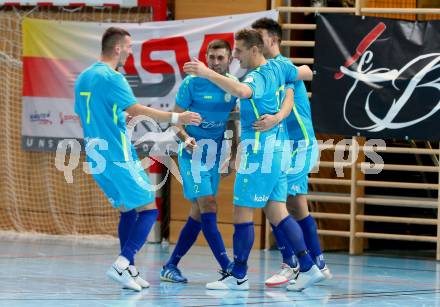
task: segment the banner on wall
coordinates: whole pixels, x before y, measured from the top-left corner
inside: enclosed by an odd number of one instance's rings
[[[68,138],[82,139],[82,131],[78,118],[73,111],[74,103],[74,82],[79,73],[98,59],[100,54],[100,42],[103,32],[110,26],[122,27],[131,33],[133,45],[133,53],[122,70],[140,103],[149,106],[169,111],[173,109],[175,95],[180,84],[184,77],[183,64],[194,57],[204,60],[207,46],[211,40],[221,38],[227,40],[233,46],[233,33],[241,29],[249,26],[257,19],[264,17],[278,20],[278,11],[272,10],[254,13],[186,20],[143,23],[125,23],[121,24],[111,23],[65,22],[25,18],[23,22],[23,74],[22,147],[30,151],[55,151],[59,141]],[[239,76],[243,73],[235,59],[231,65],[230,73]],[[152,127],[137,125],[134,139],[146,131],[150,131]]]
[[[388,138],[432,140],[440,140],[440,130],[438,126],[440,119],[440,21],[416,22],[379,18],[332,14],[325,14],[318,17],[315,50],[315,75],[312,85],[313,94],[312,106],[314,125],[317,132],[353,136],[357,135],[383,139]]]

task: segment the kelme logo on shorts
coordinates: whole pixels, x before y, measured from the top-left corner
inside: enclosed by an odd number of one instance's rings
[[[266,195],[260,196],[254,195],[254,201],[257,202],[267,202],[269,197],[270,196],[264,196]]]

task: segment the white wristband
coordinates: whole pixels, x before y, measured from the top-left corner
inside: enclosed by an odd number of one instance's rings
[[[177,124],[179,119],[179,114],[174,112],[171,113],[171,118],[170,123],[173,124]]]

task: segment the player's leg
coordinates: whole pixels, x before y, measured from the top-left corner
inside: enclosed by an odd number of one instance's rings
[[[221,268],[221,273],[226,272],[227,268],[230,263],[221,234],[218,228],[217,221],[217,210],[218,206],[215,197],[217,193],[220,177],[218,170],[218,163],[211,170],[207,172],[203,179],[206,186],[202,189],[206,189],[205,194],[208,195],[197,198],[197,202],[201,212],[201,220],[202,230],[206,240],[208,243],[215,257]]]
[[[160,280],[165,281],[179,283],[187,283],[187,278],[183,276],[181,272],[178,268],[178,265],[183,256],[188,252],[191,247],[196,241],[201,229],[200,216],[200,212],[199,207],[196,203],[192,203],[190,214],[187,221],[181,231],[175,247],[172,253],[167,262],[163,267],[160,274]]]
[[[190,214],[184,226],[181,231],[173,252],[167,262],[163,267],[160,273],[160,279],[163,281],[178,283],[185,283],[189,280],[183,276],[178,266],[181,259],[189,250],[196,240],[201,230],[200,213],[200,209],[196,202],[197,195],[200,189],[198,185],[194,181],[191,168],[191,159],[179,156],[178,159],[180,172],[182,176],[183,184],[183,190],[184,198],[192,202]]]
[[[114,208],[120,210],[121,204],[121,196],[117,188],[114,184],[112,180],[110,180],[111,176],[109,169],[107,167],[106,171],[100,174],[94,174],[93,177],[98,185],[107,197]],[[123,286],[135,290],[139,291],[141,287],[137,284],[133,278],[128,270],[128,269],[130,263],[127,259],[128,265],[122,264],[120,268],[114,268],[114,265],[111,266],[106,275]],[[120,236],[121,252],[129,234],[132,227],[127,225],[127,229],[123,229],[122,240]],[[124,218],[123,212],[121,212],[120,219]],[[126,223],[132,222],[131,219]],[[123,220],[122,222],[124,225],[125,223]],[[119,224],[121,225],[121,220]]]
[[[288,214],[286,207],[285,200],[287,193],[287,177],[282,164],[283,160],[281,157],[282,153],[275,153],[272,165],[272,174],[278,175],[277,178],[276,185],[274,186],[264,210],[268,219],[283,236],[295,253],[300,265],[300,273],[295,286],[294,290],[301,290],[323,279],[322,274],[314,264],[312,259],[308,253],[307,247],[306,247],[301,229],[297,222]]]
[[[249,290],[249,284],[247,276],[247,261],[254,242],[254,231],[253,214],[254,208],[242,206],[234,206],[234,229],[233,242],[234,260],[228,269],[228,272],[224,274],[218,281],[206,284],[206,288],[213,290]]]
[[[314,218],[310,215],[308,208],[306,196],[302,194],[298,194],[295,196],[289,195],[287,204],[289,211],[294,217],[297,221],[301,228],[303,232],[305,242],[308,249],[312,258],[325,277],[327,279],[331,279],[332,275],[325,262],[323,254],[321,250],[317,228],[316,222]]]
[[[201,211],[201,220],[202,230],[206,240],[212,251],[216,259],[220,266],[222,271],[226,272],[230,261],[227,255],[224,243],[221,235],[217,225],[217,204],[213,196],[207,196],[196,199]]]
[[[305,242],[313,260],[318,267],[327,279],[331,279],[333,277],[325,263],[323,254],[321,250],[316,222],[309,212],[306,196],[308,193],[308,174],[315,164],[318,158],[318,148],[315,141],[311,143],[308,147],[298,147],[297,155],[292,158],[292,164],[300,165],[287,176],[288,182],[288,190],[287,209],[293,216],[300,226],[303,232]]]
[[[120,250],[122,251],[123,248],[131,230],[137,219],[138,214],[137,213],[135,209],[124,212],[120,212],[120,219],[118,227],[118,235],[120,243]],[[130,265],[134,265],[134,262],[131,262]]]
[[[137,218],[128,235],[120,255],[108,272],[109,276],[117,281],[121,282],[124,286],[138,291],[143,287],[147,287],[150,285],[140,278],[137,270],[133,265],[130,272],[129,267],[130,263],[134,263],[134,259],[136,254],[143,246],[153,225],[156,221],[158,214],[155,202],[155,192],[150,180],[143,169],[139,161],[135,161],[128,163],[124,163],[122,167],[118,165],[110,165],[109,170],[110,180],[117,178],[118,184],[114,187],[118,192],[120,196],[120,202],[124,205],[119,208],[123,212],[135,209],[137,212]],[[125,277],[127,271],[132,279],[138,282],[137,287]]]
[[[280,268],[280,270],[270,277],[265,281],[265,285],[269,287],[274,287],[282,285],[292,280],[296,279],[299,273],[300,269],[299,262],[298,262],[293,250],[290,245],[284,237],[284,234],[280,230],[280,229],[271,224],[272,232],[274,236],[278,250],[279,250],[282,256],[282,262]]]
[[[294,251],[298,259],[300,266],[300,273],[295,283],[293,283],[288,286],[288,290],[300,291],[312,285],[317,282],[321,281],[324,277],[313,261],[308,252],[303,236],[301,228],[298,224],[288,213],[284,202],[269,201],[265,209],[266,216],[269,220],[278,230],[284,234],[284,236]]]
[[[125,212],[120,211],[120,218],[118,226],[118,235],[120,243],[121,252],[126,241],[131,229],[136,221],[137,217],[137,213],[136,210],[130,210]],[[109,180],[105,174],[93,175],[95,180],[103,191],[114,207],[118,207],[120,204],[120,197],[116,188],[115,188],[113,183]],[[134,262],[129,264],[134,265]]]
[[[253,213],[254,209],[264,207],[273,187],[273,180],[269,180],[270,174],[261,174],[261,161],[263,161],[262,155],[256,154],[247,155],[244,158],[245,153],[243,153],[240,162],[240,166],[237,172],[234,185],[234,194],[233,198],[234,208],[234,232],[233,239],[234,261],[228,269],[228,274],[223,275],[218,281],[206,284],[208,289],[225,290],[225,289],[236,290],[249,290],[249,283],[247,279],[247,262],[254,240],[254,232]],[[249,165],[259,165],[255,172],[250,173],[248,169]]]
[[[137,211],[133,209],[125,212],[120,211],[120,219],[118,227],[118,235],[120,243],[120,249],[121,253],[126,242],[132,228],[136,222],[138,215]],[[135,280],[141,287],[145,288],[149,286],[148,282],[144,281],[140,276],[139,272],[135,266],[134,259],[132,259],[128,269],[130,273]]]

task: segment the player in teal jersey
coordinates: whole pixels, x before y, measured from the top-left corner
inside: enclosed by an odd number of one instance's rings
[[[160,273],[161,280],[172,282],[187,282],[187,280],[181,273],[177,266],[180,260],[188,251],[196,240],[201,229],[221,268],[221,272],[225,272],[230,262],[220,233],[217,226],[217,207],[216,196],[220,179],[220,159],[223,148],[222,144],[230,113],[235,108],[237,99],[229,94],[207,79],[189,75],[183,81],[176,96],[176,103],[175,112],[193,111],[199,113],[203,119],[202,123],[198,126],[191,126],[181,127],[179,136],[182,141],[178,155],[179,167],[183,182],[184,197],[193,203],[189,217],[179,236],[175,249]],[[220,74],[236,80],[228,71],[232,59],[231,48],[228,42],[221,40],[215,40],[208,44],[206,58],[208,67]],[[201,145],[207,141],[212,150]],[[201,146],[196,146],[199,142]],[[188,146],[184,149],[184,145]]]
[[[301,227],[307,247],[315,263],[321,271],[326,279],[333,278],[325,263],[321,250],[315,221],[308,211],[307,201],[305,196],[308,192],[308,174],[317,162],[319,152],[313,126],[309,101],[305,85],[302,80],[298,80],[293,83],[294,95],[294,103],[292,111],[285,121],[289,138],[292,143],[292,151],[291,168],[287,174],[288,186],[287,208],[291,211]],[[264,56],[268,58],[290,63],[289,59],[280,55],[280,44],[282,32],[281,27],[276,21],[268,18],[262,18],[252,23],[252,28],[260,32],[264,42]],[[295,279],[297,276],[294,261],[288,264],[293,255],[293,250],[285,241],[282,235],[273,231],[279,248],[283,255],[283,261],[280,272],[266,280],[266,285],[271,286],[279,285]],[[285,113],[269,115],[264,121],[256,124],[257,130],[262,131],[269,129],[279,122],[278,118]],[[289,285],[288,289],[295,286]]]
[[[288,214],[285,203],[287,188],[286,172],[289,162],[289,154],[285,160],[283,142],[286,137],[279,124],[269,130],[261,132],[253,130],[253,123],[265,114],[276,114],[279,110],[279,103],[277,93],[282,85],[293,82],[298,79],[311,78],[311,70],[307,67],[302,67],[298,69],[289,63],[265,59],[262,53],[264,45],[261,35],[257,31],[244,29],[235,34],[235,42],[234,57],[240,61],[240,66],[250,70],[241,83],[222,76],[209,69],[199,61],[190,62],[184,65],[185,72],[206,78],[240,99],[241,143],[241,156],[234,187],[234,222],[235,230],[233,238],[234,260],[225,275],[218,281],[206,284],[208,289],[219,290],[249,290],[249,283],[247,277],[247,262],[254,240],[253,213],[255,208],[263,208],[268,219],[279,231],[283,233],[298,256],[300,264],[300,270],[304,273],[297,279],[298,291],[306,288],[322,278],[322,274],[313,262],[308,254],[299,226]]]
[[[131,52],[131,38],[129,33],[121,28],[111,27],[106,30],[102,37],[101,60],[93,64],[80,74],[75,83],[75,112],[79,115],[83,131],[86,150],[86,159],[91,167],[94,179],[111,202],[112,206],[120,210],[119,236],[121,248],[121,254],[107,272],[108,276],[119,283],[124,287],[137,291],[149,287],[148,283],[140,277],[134,263],[135,254],[141,249],[158,214],[155,203],[155,197],[150,180],[143,169],[127,134],[126,127],[125,112],[134,117],[140,115],[147,116],[157,121],[198,125],[201,120],[200,115],[194,112],[174,113],[161,111],[146,107],[138,103],[126,79],[115,69],[123,65]],[[134,209],[138,214],[132,214]]]

